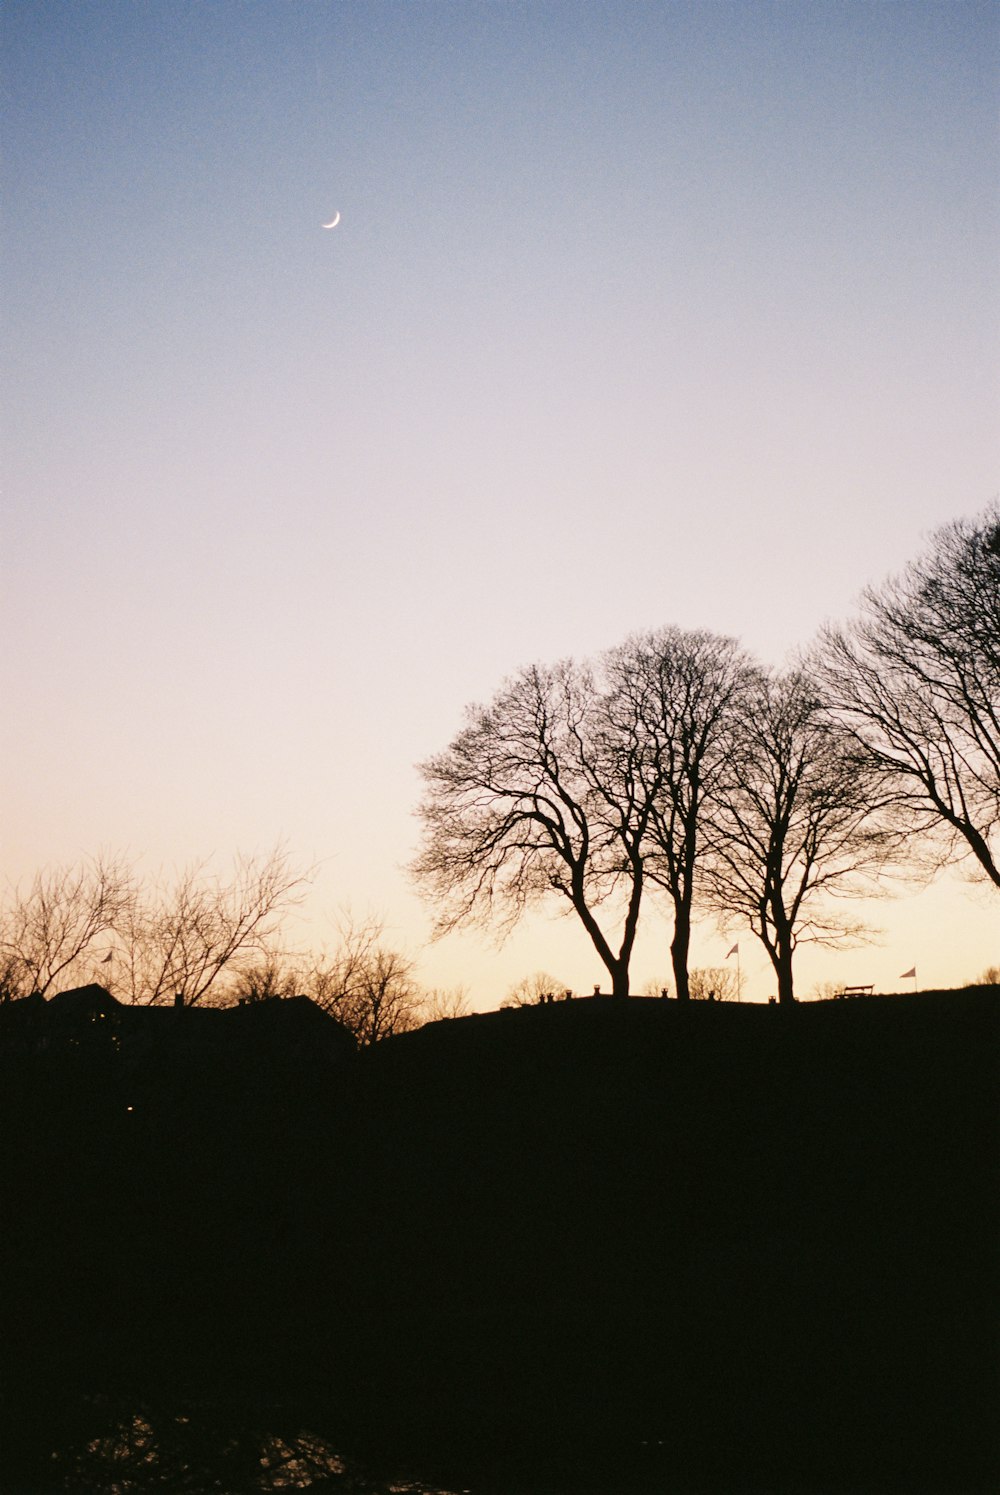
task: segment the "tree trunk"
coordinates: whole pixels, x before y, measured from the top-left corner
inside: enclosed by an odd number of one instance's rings
[[[675,904],[675,921],[674,934],[671,946],[671,955],[676,995],[679,1001],[686,1002],[690,1000],[688,965],[690,938],[690,911],[685,907]]]
[[[629,994],[629,974],[627,962],[617,961],[610,970],[612,981],[612,995],[616,998],[627,998]]]
[[[616,957],[601,933],[588,910],[584,921],[596,950],[602,961],[611,980],[612,994],[616,997],[627,997],[629,993],[629,954]]]
[[[621,945],[616,956],[590,910],[585,897],[582,876],[582,868],[575,869],[571,901],[611,978],[613,997],[626,999],[629,995],[629,964],[636,933],[643,886],[643,872],[641,860],[633,863],[633,882]]]
[[[795,1000],[793,988],[792,955],[792,950],[782,942],[778,947],[774,956],[774,963],[778,981],[778,1000],[780,1005],[793,1004]]]

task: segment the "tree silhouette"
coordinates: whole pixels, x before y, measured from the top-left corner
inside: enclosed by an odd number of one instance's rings
[[[384,926],[378,918],[370,917],[358,922],[347,918],[342,922],[340,944],[332,959],[319,961],[307,977],[307,990],[314,1000],[352,1032],[360,1047],[367,1047],[395,1034],[411,1031],[422,1022],[424,995],[415,978],[413,960],[386,943]]]
[[[428,1022],[452,1019],[469,1015],[470,1009],[468,988],[459,985],[451,988],[430,988],[424,992],[421,1001],[421,1008],[423,1020]]]
[[[225,977],[238,976],[243,968],[265,966],[276,958],[275,944],[284,915],[300,900],[310,875],[295,868],[284,850],[277,848],[263,857],[239,855],[228,878],[211,873],[204,863],[189,865],[174,883],[157,886],[128,903],[116,925],[115,983],[129,1001],[150,1004],[180,999],[183,1006],[192,1006],[214,998],[222,991]]]
[[[883,866],[893,841],[875,815],[879,777],[851,734],[827,720],[815,684],[802,671],[782,675],[759,672],[753,689],[742,695],[732,754],[717,795],[716,833],[706,868],[707,898],[726,923],[747,922],[766,949],[777,976],[780,1003],[794,1001],[792,959],[799,944],[811,942],[834,946],[853,943],[866,933],[863,924],[837,914],[829,899],[860,894],[866,876]]]
[[[299,993],[304,980],[296,967],[276,952],[265,955],[258,961],[243,967],[236,977],[231,993],[238,1002],[255,1003],[269,1000],[289,998]]]
[[[4,988],[9,997],[35,990],[45,995],[58,984],[65,984],[82,975],[81,962],[93,953],[96,942],[111,935],[130,915],[136,900],[136,886],[130,869],[118,858],[99,857],[78,867],[62,867],[38,873],[25,893],[14,888],[0,916],[0,943]]]
[[[548,973],[540,970],[515,982],[510,988],[501,1005],[505,1008],[514,1008],[539,1005],[558,996],[562,998],[567,990],[565,983],[559,981]]]
[[[957,521],[937,531],[927,551],[900,576],[863,593],[860,618],[846,627],[826,629],[821,646],[821,673],[828,702],[837,719],[850,729],[892,792],[902,824],[918,831],[934,826],[946,833],[949,849],[972,858],[981,874],[1000,889],[1000,505],[994,503],[978,519]]]
[[[750,680],[750,660],[734,641],[705,632],[666,628],[654,633],[635,635],[605,657],[610,686],[609,709],[622,742],[636,741],[635,764],[649,807],[645,874],[669,893],[674,917],[671,957],[677,999],[689,999],[688,961],[696,885],[703,849],[711,837],[712,795],[731,755],[735,705]]]
[[[739,995],[737,971],[729,966],[693,968],[690,972],[690,995],[693,1000],[737,1001]]]
[[[640,761],[643,746],[637,734],[625,738],[608,712],[608,701],[588,668],[566,661],[552,667],[530,666],[508,680],[489,705],[469,707],[465,726],[446,750],[420,765],[426,792],[419,811],[424,829],[422,848],[411,869],[418,884],[438,908],[436,932],[442,934],[467,921],[498,919],[501,930],[508,930],[527,909],[554,897],[573,908],[610,976],[614,995],[628,995],[628,974],[644,886],[645,843],[657,779]],[[607,934],[597,913],[615,894],[622,913],[618,936]]]

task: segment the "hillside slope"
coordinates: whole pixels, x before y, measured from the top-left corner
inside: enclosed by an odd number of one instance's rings
[[[996,988],[777,1008],[594,999],[436,1023],[329,1068],[258,1049],[145,1072],[141,1094],[113,1052],[38,1054],[5,1067],[2,1090],[4,1371],[2,1407],[7,1458],[39,1474],[38,1451],[74,1433],[65,1419],[90,1396],[188,1404],[222,1394],[249,1407],[290,1406],[346,1444],[450,1455],[457,1468],[490,1471],[476,1489],[548,1488],[630,1489],[984,1491],[995,1487],[997,1066],[1000,993]]]

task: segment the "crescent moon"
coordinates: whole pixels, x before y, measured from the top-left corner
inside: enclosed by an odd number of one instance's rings
[[[338,209],[334,217],[329,223],[325,223],[321,225],[324,229],[332,229],[339,223],[341,214]]]

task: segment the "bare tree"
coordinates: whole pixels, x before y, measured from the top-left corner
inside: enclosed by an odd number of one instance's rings
[[[814,684],[802,671],[777,676],[760,672],[754,690],[743,697],[738,728],[726,776],[717,793],[716,833],[706,869],[708,899],[725,924],[748,923],[767,951],[777,977],[780,1003],[794,1001],[792,962],[795,949],[806,941],[835,946],[856,942],[866,934],[863,925],[836,912],[830,898],[857,896],[864,888],[873,891],[864,878],[884,865],[890,842],[874,811],[878,804],[877,775],[851,735],[827,721]]]
[[[568,989],[560,982],[545,971],[537,971],[531,975],[523,978],[512,985],[501,1005],[502,1008],[515,1008],[527,1006],[540,1005],[557,997],[562,998]]]
[[[276,958],[276,943],[284,915],[302,898],[309,875],[293,867],[285,850],[277,848],[262,858],[239,855],[229,879],[214,874],[202,863],[187,868],[174,883],[154,888],[150,894],[129,904],[117,924],[116,983],[130,1001],[147,1004],[178,1000],[187,1007],[218,996],[225,977],[238,976],[244,967],[265,965]]]
[[[634,764],[650,809],[647,833],[646,876],[665,889],[672,903],[674,922],[671,957],[677,999],[689,999],[688,963],[692,923],[702,851],[710,835],[710,812],[713,793],[731,753],[736,704],[750,679],[750,661],[734,640],[699,631],[685,631],[675,627],[634,636],[605,657],[610,687],[609,710],[620,739],[635,742]]]
[[[263,956],[260,960],[241,969],[235,979],[231,993],[238,1002],[254,1003],[292,997],[301,991],[304,979],[298,969],[279,953],[275,952]]]
[[[898,578],[864,592],[860,617],[848,627],[826,630],[821,645],[822,678],[830,707],[881,771],[903,821],[917,832],[932,825],[945,831],[949,849],[972,859],[979,872],[1000,889],[1000,504],[994,503],[978,519],[956,521],[936,533],[927,552]]]
[[[410,1031],[421,1025],[423,993],[415,978],[413,960],[386,944],[384,927],[379,919],[369,917],[359,923],[345,917],[338,949],[332,959],[319,961],[308,978],[307,987],[314,1000],[352,1031],[360,1047],[367,1047],[395,1034]]]
[[[131,871],[120,858],[99,857],[76,867],[63,867],[37,873],[26,893],[14,888],[0,916],[0,951],[8,993],[21,995],[34,990],[46,995],[54,986],[83,978],[85,957],[92,957],[97,942],[111,935],[135,904],[135,886]]]
[[[835,999],[841,995],[844,989],[843,984],[827,980],[815,982],[811,989],[811,996],[817,1000],[827,1001]]]
[[[0,1004],[15,1000],[28,994],[29,980],[29,973],[23,963],[17,956],[7,953],[0,953]]]
[[[737,974],[732,968],[724,967],[715,967],[693,968],[690,972],[690,995],[692,1000],[711,1001],[736,1001],[739,997]]]
[[[469,1015],[470,1011],[468,988],[461,985],[449,988],[431,988],[424,992],[421,1004],[422,1017],[425,1022],[453,1019]]]
[[[468,708],[465,726],[446,751],[420,765],[426,792],[419,811],[423,824],[423,846],[412,867],[416,882],[438,907],[436,933],[442,934],[471,919],[486,923],[498,915],[501,931],[508,930],[528,908],[553,897],[574,910],[610,976],[615,996],[627,996],[629,963],[634,943],[644,884],[644,846],[654,785],[638,774],[638,739],[622,739],[607,716],[606,703],[588,668],[565,661],[553,667],[529,666],[507,681],[489,705]],[[618,936],[608,935],[597,913],[614,896],[622,915]]]

